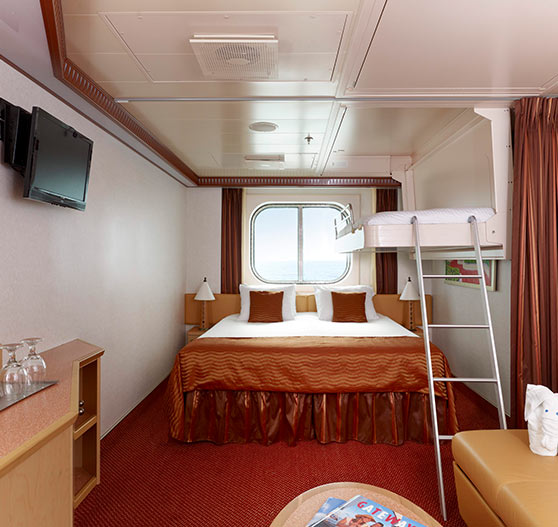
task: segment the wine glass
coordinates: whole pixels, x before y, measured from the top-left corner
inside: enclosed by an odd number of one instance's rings
[[[21,365],[27,372],[30,382],[43,381],[46,375],[46,364],[44,360],[40,355],[36,353],[36,346],[43,338],[35,337],[33,338],[26,338],[21,340],[21,343],[27,345],[29,349],[28,355],[21,361]]]
[[[16,350],[23,346],[21,342],[19,343],[6,344],[0,345],[0,350],[6,350],[8,354],[8,361],[0,371],[0,382],[2,382],[4,391],[7,396],[18,395],[24,392],[29,384],[29,378],[27,372],[16,359]]]

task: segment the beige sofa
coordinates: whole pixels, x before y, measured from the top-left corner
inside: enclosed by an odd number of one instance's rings
[[[551,527],[558,526],[558,457],[544,457],[533,454],[529,448],[527,430],[481,430],[458,433],[452,440],[452,448],[454,459],[454,473],[460,514],[469,527]]]

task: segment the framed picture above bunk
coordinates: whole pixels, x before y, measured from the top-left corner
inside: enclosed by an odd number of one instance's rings
[[[477,275],[476,260],[445,260],[445,275]],[[483,266],[485,275],[487,291],[496,291],[496,286],[497,260],[483,260]],[[480,283],[478,278],[459,278],[447,278],[443,281],[448,284],[467,287],[480,288]]]

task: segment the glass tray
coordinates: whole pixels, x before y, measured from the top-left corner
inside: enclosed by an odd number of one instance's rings
[[[22,400],[48,387],[58,383],[58,379],[53,381],[39,381],[31,383],[26,389],[23,393],[16,395],[6,395],[0,396],[0,411],[1,411]]]

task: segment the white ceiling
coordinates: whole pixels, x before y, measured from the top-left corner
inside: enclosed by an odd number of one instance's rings
[[[403,0],[389,0],[361,71],[353,94],[447,95],[506,96],[530,95],[552,89],[558,92],[558,34],[555,27],[558,16],[558,3],[541,0],[522,1],[518,0],[471,0],[464,2],[453,0],[430,0],[426,2],[407,2]]]
[[[339,156],[412,155],[464,108],[476,105],[508,105],[519,96],[558,94],[558,33],[553,22],[558,20],[558,3],[541,0],[487,0],[410,2],[403,0],[288,0],[264,3],[259,0],[193,0],[186,3],[181,0],[63,0],[67,55],[114,97],[125,99],[141,97],[204,98],[196,101],[129,101],[125,108],[200,175],[269,175],[265,167],[244,162],[245,155],[285,154],[284,170],[272,170],[278,174],[315,176],[324,172],[326,160]],[[216,80],[204,76],[188,41],[192,36],[198,34],[270,34],[278,39],[278,78],[271,81]],[[275,122],[279,127],[273,132],[252,132],[247,125],[258,120]],[[291,96],[291,101],[266,100]],[[242,101],[221,100],[238,97],[247,98]],[[309,145],[304,138],[313,137]]]

